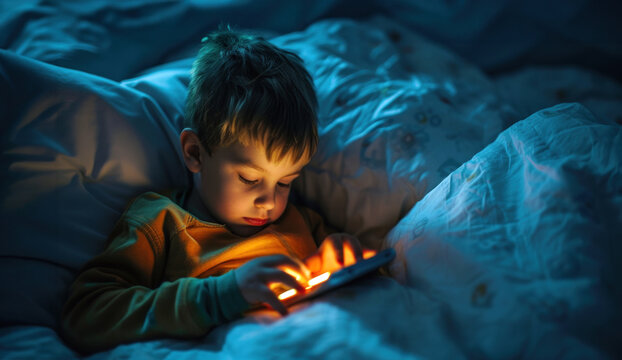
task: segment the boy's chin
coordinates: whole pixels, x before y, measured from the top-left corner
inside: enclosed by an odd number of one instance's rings
[[[236,235],[244,237],[246,237],[254,235],[262,230],[270,224],[267,224],[262,226],[240,225],[227,225],[227,227],[230,231]]]

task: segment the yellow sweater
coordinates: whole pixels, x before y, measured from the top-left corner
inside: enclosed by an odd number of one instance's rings
[[[182,208],[184,194],[174,195],[170,198],[156,193],[146,193],[132,201],[111,234],[108,246],[104,252],[87,263],[71,287],[61,320],[61,333],[64,339],[78,351],[87,353],[103,350],[123,343],[165,337],[189,338],[205,335],[213,326],[236,318],[249,308],[236,283],[234,269],[251,259],[264,255],[281,254],[302,259],[313,253],[327,234],[319,216],[310,210],[289,205],[281,218],[253,236],[244,238],[233,234],[223,225],[201,221]]]

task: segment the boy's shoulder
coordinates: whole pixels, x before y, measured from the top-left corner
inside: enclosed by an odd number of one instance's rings
[[[124,214],[123,217],[136,220],[142,222],[149,222],[159,217],[164,213],[168,213],[185,214],[186,212],[181,206],[182,203],[185,196],[185,191],[179,190],[169,190],[171,191],[155,192],[151,191],[143,193],[139,195],[129,202]]]

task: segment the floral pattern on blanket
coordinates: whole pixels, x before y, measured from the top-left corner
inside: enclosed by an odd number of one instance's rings
[[[315,81],[320,103],[320,149],[295,189],[340,229],[356,234],[370,246],[378,248],[387,232],[410,208],[447,175],[493,140],[498,133],[515,121],[511,108],[503,105],[493,94],[493,84],[477,69],[445,50],[383,18],[377,18],[367,24],[347,20],[318,22],[304,31],[275,38],[274,42],[297,53],[303,58]]]

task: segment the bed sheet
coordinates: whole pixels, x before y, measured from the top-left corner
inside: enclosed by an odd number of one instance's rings
[[[207,357],[217,359],[342,359],[346,358],[369,359],[416,359],[422,356],[440,355],[458,359],[463,357],[459,349],[454,348],[445,336],[436,332],[435,328],[440,322],[437,305],[425,297],[401,285],[389,277],[370,277],[330,293],[322,299],[296,305],[291,308],[292,312],[286,318],[279,318],[272,312],[260,312],[235,322],[218,327],[201,339],[189,340],[168,339],[121,345],[111,350],[84,357],[90,359],[144,358],[149,359],[190,359]],[[46,327],[27,326],[0,328],[0,350],[19,358],[48,354],[52,357],[72,358],[78,356],[63,345],[54,331]],[[381,304],[391,303],[390,314],[396,317],[396,321],[388,321],[387,316],[388,309]],[[403,321],[406,317],[411,318],[413,311],[420,313],[410,321]]]

